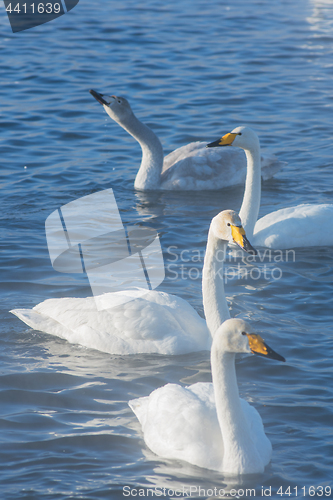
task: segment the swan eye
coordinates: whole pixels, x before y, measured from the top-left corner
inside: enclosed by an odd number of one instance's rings
[[[237,134],[241,136],[243,134],[241,132]]]
[[[228,222],[227,225],[228,226],[232,225]]]
[[[245,335],[247,335],[247,333],[243,331],[242,333],[243,337]]]
[[[121,104],[121,100],[117,100],[119,101],[117,102]]]

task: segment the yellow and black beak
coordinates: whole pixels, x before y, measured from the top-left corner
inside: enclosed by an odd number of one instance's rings
[[[89,91],[91,94],[100,104],[109,106],[110,103],[105,100],[103,94],[101,94],[91,89]]]
[[[277,353],[266,344],[259,334],[248,334],[244,332],[247,335],[251,352],[260,356],[285,362],[285,358]]]
[[[222,137],[222,138],[215,141],[206,145],[207,148],[214,147],[228,146],[232,145],[233,141],[234,141],[236,136],[240,134],[234,133],[227,133],[227,134]]]
[[[246,236],[245,231],[242,226],[236,226],[230,225],[231,227],[231,231],[233,240],[239,247],[245,251],[254,255],[258,254],[257,253],[257,252],[252,246],[248,240]]]

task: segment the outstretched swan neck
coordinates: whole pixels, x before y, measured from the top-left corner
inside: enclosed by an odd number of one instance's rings
[[[221,469],[225,473],[236,474],[240,474],[245,471],[250,472],[249,468],[253,468],[254,472],[263,469],[263,464],[256,447],[251,436],[251,430],[244,414],[239,396],[235,367],[235,354],[228,352],[222,353],[215,348],[213,343],[211,355],[212,378],[213,382],[217,415],[222,436],[224,449]]]
[[[163,159],[164,155],[162,146],[158,138],[152,130],[135,117],[133,113],[119,124],[140,143],[142,151],[142,159],[140,167],[136,177],[134,186],[136,189],[149,190],[154,190],[159,189],[161,182],[161,175],[163,164]]]
[[[223,265],[227,249],[227,241],[217,238],[214,234],[211,227],[208,234],[208,238],[204,262],[202,279],[203,301],[204,310],[207,324],[212,336],[223,322],[230,317],[228,306],[226,301],[224,288]]]
[[[260,205],[261,191],[261,160],[259,138],[253,142],[251,149],[246,149],[245,152],[247,160],[247,171],[244,195],[242,205],[239,214],[244,228],[250,240],[253,236],[254,228],[258,217]]]
[[[91,89],[90,92],[97,101],[102,104],[107,114],[139,142],[142,150],[142,159],[139,171],[138,171],[134,185],[136,189],[149,190],[158,190],[161,183],[161,174],[163,166],[163,149],[159,140],[152,130],[137,119],[132,110],[127,100],[123,97],[113,95],[111,96],[106,96]]]

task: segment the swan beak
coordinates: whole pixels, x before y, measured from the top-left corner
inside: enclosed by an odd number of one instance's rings
[[[285,358],[277,353],[266,344],[259,334],[246,334],[248,338],[250,348],[252,353],[257,355],[276,360],[285,362]]]
[[[231,225],[231,232],[233,240],[239,247],[245,251],[254,255],[257,255],[257,252],[252,246],[248,240],[246,236],[245,231],[242,226],[235,226]]]
[[[240,134],[234,133],[227,133],[227,134],[222,137],[222,138],[215,141],[206,145],[207,148],[212,147],[228,146],[232,145],[233,141],[234,141],[236,136]]]
[[[110,106],[111,100],[111,99],[115,99],[115,96],[105,96],[91,89],[89,91],[94,98],[101,104],[103,105]],[[105,100],[106,97],[109,101]]]

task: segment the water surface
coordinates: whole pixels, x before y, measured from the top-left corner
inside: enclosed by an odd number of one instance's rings
[[[115,356],[84,348],[30,329],[7,311],[16,307],[31,307],[49,297],[86,296],[91,293],[86,276],[57,274],[50,265],[43,226],[47,215],[65,203],[112,186],[125,224],[144,221],[159,231],[168,275],[158,289],[184,297],[203,315],[200,278],[202,261],[191,261],[195,249],[203,256],[209,222],[221,209],[240,209],[243,186],[217,192],[143,194],[132,189],[141,154],[139,145],[105,114],[87,89],[127,96],[135,113],[159,135],[166,153],[192,140],[213,140],[243,123],[256,129],[264,149],[289,164],[263,187],[260,214],[301,203],[331,203],[333,189],[332,146],[333,2],[303,0],[210,2],[182,0],[172,6],[152,0],[145,2],[81,1],[71,13],[41,27],[12,35],[4,9],[0,5],[1,87],[1,262],[0,390],[1,497],[7,500],[124,498],[124,488],[194,488],[192,498],[210,495],[211,488],[254,488],[259,499],[263,488],[272,488],[271,498],[280,498],[278,488],[291,488],[291,499],[303,494],[310,499],[309,487],[332,486],[333,461],[332,304],[333,257],[331,247],[298,249],[292,259],[276,262],[268,257],[256,265],[258,273],[248,274],[246,279],[227,279],[226,290],[232,315],[247,318],[274,348],[288,359],[284,364],[247,355],[236,360],[240,394],[259,410],[273,448],[272,462],[262,475],[227,480],[223,475],[156,456],[145,447],[138,422],[126,403],[130,399],[143,396],[168,382],[185,384],[211,380],[208,351],[181,356]],[[168,247],[177,246],[177,267],[170,267],[174,258]],[[180,252],[185,249],[190,262],[180,262]],[[228,270],[237,265],[231,261]]]

